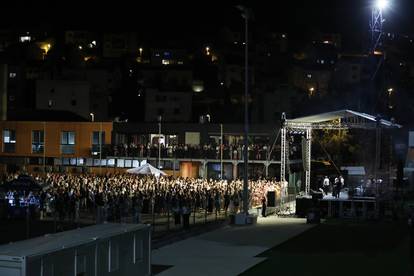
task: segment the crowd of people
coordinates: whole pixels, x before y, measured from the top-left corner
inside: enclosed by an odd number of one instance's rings
[[[227,144],[219,145],[221,144],[188,145],[181,144],[175,145],[167,145],[161,144],[161,151],[160,153],[162,158],[185,158],[208,159],[221,159],[221,151],[223,155],[223,159],[234,160],[239,160],[243,159],[244,145],[238,144],[229,145]],[[152,143],[144,144],[124,143],[122,144],[114,145],[110,151],[109,154],[114,156],[148,158],[150,157],[154,158],[158,158],[158,144],[150,144]],[[249,160],[268,160],[266,159],[274,160],[278,159],[275,150],[271,151],[271,146],[267,144],[250,144],[248,147]]]
[[[40,192],[21,193],[14,191],[8,191],[4,196],[6,202],[10,203],[8,207],[18,207],[21,203],[27,201],[27,196],[38,200],[31,200],[32,204],[38,204],[41,216],[51,216],[55,215],[61,220],[78,220],[81,211],[95,212],[100,219],[117,221],[125,217],[133,217],[135,222],[139,222],[141,214],[148,214],[154,212],[155,214],[180,213],[191,211],[204,210],[209,213],[220,212],[236,213],[243,205],[242,195],[243,185],[242,180],[212,180],[202,179],[142,176],[130,174],[95,175],[89,174],[75,175],[71,174],[49,173],[43,176],[34,176],[35,180],[43,184],[43,188]],[[275,191],[276,195],[280,195],[280,184],[274,180],[259,179],[254,181],[249,181],[250,198],[249,206],[260,206],[268,191]],[[14,176],[9,176],[9,180]]]

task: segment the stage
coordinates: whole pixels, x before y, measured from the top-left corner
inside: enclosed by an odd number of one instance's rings
[[[378,209],[376,197],[358,196],[354,196],[350,197],[347,191],[343,189],[340,193],[339,197],[334,197],[331,192],[325,195],[321,193],[315,194],[312,196],[298,196],[296,199],[296,215],[300,217],[306,217],[310,211],[314,212],[316,211],[320,213],[320,217],[325,218],[348,218],[371,219],[377,217]]]

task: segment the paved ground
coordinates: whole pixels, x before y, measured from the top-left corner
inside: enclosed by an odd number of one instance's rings
[[[342,221],[330,221],[315,227],[279,246],[273,248],[257,256],[267,259],[261,263],[251,268],[241,275],[274,275],[276,271],[279,275],[294,276],[298,275],[319,276],[347,276],[351,275],[358,276],[364,276],[368,275],[383,276],[393,275],[398,276],[414,276],[413,262],[409,260],[409,239],[407,226],[402,222],[391,221],[367,222],[344,220]]]
[[[259,218],[257,225],[243,226],[227,226],[205,234],[168,245],[153,251],[153,264],[164,268],[165,270],[158,274],[161,276],[174,275],[212,275],[217,276],[224,275],[228,276],[233,275],[237,275],[266,259],[266,257],[254,257],[285,241],[313,227],[306,224],[304,219],[288,218],[279,218],[272,216],[265,218]]]

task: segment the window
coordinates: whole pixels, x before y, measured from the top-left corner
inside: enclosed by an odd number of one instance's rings
[[[83,158],[78,158],[77,161],[77,166],[83,166],[85,163]]]
[[[125,166],[125,160],[123,159],[117,159],[117,167],[122,168]]]
[[[105,133],[103,130],[102,132],[98,131],[94,131],[92,134],[92,145],[96,145],[105,144]],[[100,139],[99,134],[101,134],[101,142]]]
[[[26,42],[30,42],[31,40],[31,36],[25,35],[27,36],[20,36],[20,42],[23,42],[21,43]]]
[[[107,162],[107,166],[114,167],[115,165],[115,159],[108,159]]]
[[[125,160],[124,166],[125,168],[129,168],[132,167],[132,160]]]
[[[61,134],[61,153],[64,154],[74,154],[75,152],[75,132],[69,131],[63,131]]]
[[[42,130],[33,130],[32,133],[32,153],[43,153],[44,151],[44,131]]]
[[[16,136],[15,130],[8,129],[4,129],[6,130],[3,130],[3,140],[4,146],[3,151],[7,153],[10,153],[15,152]]]
[[[16,78],[17,74],[13,72],[10,72],[9,74],[9,78]]]
[[[93,156],[97,156],[100,155],[101,149],[103,144],[104,146],[105,142],[105,132],[95,131],[92,134],[92,154]]]

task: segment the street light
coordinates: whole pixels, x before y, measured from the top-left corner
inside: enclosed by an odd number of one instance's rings
[[[158,128],[159,132],[158,139],[158,169],[162,169],[160,168],[161,152],[161,125],[162,117],[160,114],[157,119],[158,119]]]
[[[91,121],[94,122],[94,113],[90,113],[89,115],[91,116]]]
[[[243,212],[248,216],[248,197],[249,199],[248,192],[248,134],[249,130],[248,125],[248,21],[251,15],[251,13],[246,7],[242,6],[236,6],[236,8],[240,10],[243,18],[245,19],[245,91],[244,96],[245,100],[244,125],[245,123],[244,130],[244,171],[243,194]]]

